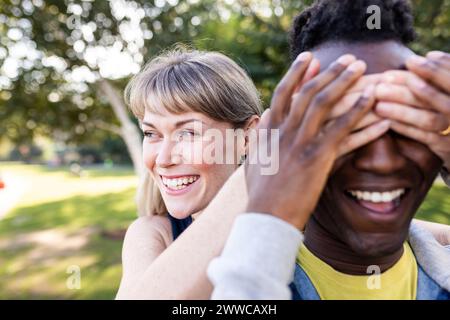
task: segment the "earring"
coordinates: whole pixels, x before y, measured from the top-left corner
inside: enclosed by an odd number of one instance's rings
[[[245,161],[247,157],[247,154],[243,154],[243,156],[242,154],[239,161],[239,165],[242,165]]]

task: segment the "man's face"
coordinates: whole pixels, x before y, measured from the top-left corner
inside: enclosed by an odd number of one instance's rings
[[[324,191],[314,214],[317,221],[335,237],[346,244],[359,255],[377,257],[392,253],[401,247],[406,238],[411,220],[428,192],[442,164],[441,160],[424,145],[390,131],[378,139],[338,159],[335,163]],[[392,40],[378,43],[359,44],[334,44],[319,48],[312,53],[320,60],[322,70],[344,53],[351,53],[368,64],[367,74],[381,73],[388,70],[404,68],[405,60],[414,53],[408,49]]]

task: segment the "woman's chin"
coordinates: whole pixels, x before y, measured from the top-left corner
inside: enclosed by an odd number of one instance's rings
[[[192,215],[192,213],[180,212],[168,210],[170,215],[175,218],[178,219],[184,219]]]
[[[176,218],[177,219],[184,219],[192,215],[197,213],[203,209],[191,208],[187,207],[189,206],[175,207],[167,206],[168,211],[172,217]]]

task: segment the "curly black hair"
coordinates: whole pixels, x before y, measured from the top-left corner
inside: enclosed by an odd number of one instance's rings
[[[304,51],[310,50],[319,45],[329,41],[372,42],[372,41],[393,40],[398,41],[406,45],[416,39],[416,35],[413,25],[413,18],[411,5],[408,0],[316,0],[313,5],[306,9],[294,19],[290,35],[290,51],[293,59],[300,53]],[[367,12],[367,8],[372,5],[377,5],[381,10],[380,21],[381,19],[381,29],[369,29],[367,26],[367,20],[372,14]]]

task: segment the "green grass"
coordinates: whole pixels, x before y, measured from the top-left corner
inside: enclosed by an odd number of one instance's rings
[[[134,201],[136,180],[132,168],[97,168],[87,170],[84,178],[75,177],[66,168],[58,169],[50,169],[43,166],[27,165],[12,163],[0,163],[0,171],[11,173],[21,178],[29,184],[28,190],[22,197],[19,205],[0,221],[0,299],[113,299],[117,291],[121,275],[121,254],[122,240],[104,236],[105,232],[125,229],[136,216]],[[450,224],[450,191],[441,183],[436,183],[419,211],[417,217],[426,220]],[[73,265],[79,266],[81,271],[81,289],[68,289],[66,283],[71,274],[67,274],[67,268]]]
[[[429,221],[441,223],[445,224],[450,225],[450,192],[449,188],[442,183],[438,182],[440,183],[435,183],[433,187],[430,191],[425,201],[421,206],[415,218],[417,218]]]
[[[86,176],[82,178],[74,176],[66,168],[58,169],[50,169],[43,166],[24,165],[0,163],[1,172],[17,175],[29,184],[28,188],[17,207],[0,221],[0,299],[112,299],[117,291],[121,275],[121,256],[122,240],[106,236],[104,232],[123,230],[137,217],[134,202],[136,180],[132,168],[94,169],[86,170]],[[79,266],[81,273],[81,289],[69,289],[65,283],[72,274],[66,272],[71,265]]]

